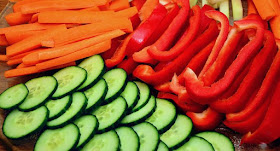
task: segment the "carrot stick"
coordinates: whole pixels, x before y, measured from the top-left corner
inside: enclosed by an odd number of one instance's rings
[[[55,42],[55,46],[60,45],[66,44],[89,38],[94,36],[99,35],[102,33],[114,30],[119,29],[131,32],[133,29],[132,30],[132,25],[129,19],[125,18],[118,18],[114,19],[109,22],[101,22],[84,25],[76,27],[69,29],[65,32],[59,34],[51,39]]]
[[[142,21],[146,20],[150,15],[154,9],[159,3],[159,0],[147,0],[142,7],[139,12],[139,16]]]
[[[22,63],[22,58],[18,58],[16,59],[10,59],[7,61],[7,65],[12,66],[12,65],[16,65]]]
[[[45,0],[43,1],[39,1],[26,4],[21,7],[21,12],[24,14],[31,14],[40,12],[45,11],[64,10],[69,9],[67,10],[74,9],[79,9],[92,7],[97,5],[91,0],[84,0],[80,1],[74,0],[54,0],[56,1],[50,0]]]
[[[129,1],[127,0],[116,0],[112,1],[109,7],[110,11],[111,10],[117,11],[125,9],[130,7]]]
[[[252,0],[247,0],[248,12],[247,13],[248,15],[253,14],[258,14],[258,12]]]
[[[130,18],[137,14],[138,12],[137,8],[134,6],[135,7],[131,7],[120,11],[116,12],[116,15],[119,17],[125,17]]]
[[[47,69],[41,70],[37,69],[37,67],[35,66],[25,67],[13,69],[9,70],[4,73],[4,76],[7,78],[17,77],[20,76],[33,74],[41,72],[43,72],[56,69],[64,68],[70,66],[75,66],[76,64],[75,62],[71,62],[66,64],[65,64],[54,67]]]
[[[8,59],[6,55],[0,55],[0,61],[7,61]]]
[[[280,12],[280,7],[278,1],[279,0],[267,0],[267,1],[276,13],[279,14]]]
[[[108,32],[104,34],[88,39],[84,40],[74,43],[60,47],[56,47],[51,49],[48,49],[48,51],[39,52],[39,60],[42,61],[51,59],[63,56],[80,50],[102,42],[105,41],[107,41],[125,34],[126,33],[120,30],[113,30],[115,31]]]
[[[66,31],[67,29],[65,25],[59,25],[59,26],[49,29],[43,32],[42,34],[38,35],[31,36],[25,39],[10,46],[6,48],[7,56],[10,57],[17,55],[21,53],[23,53],[31,50],[34,49],[41,47],[41,41],[44,40],[49,39],[61,33]]]
[[[32,67],[30,65],[26,65],[22,63],[20,64],[15,68],[18,69],[23,68]]]
[[[80,24],[88,23],[92,23],[104,21],[111,22],[109,21],[113,19],[116,17],[114,12],[112,11],[96,11],[98,12],[88,11],[46,11],[48,12],[43,12],[39,13],[38,18],[38,22],[41,23],[82,23]]]
[[[276,16],[276,13],[268,2],[263,0],[253,0],[254,3],[257,9],[259,14],[262,18],[262,19],[267,21],[271,19],[272,17]]]
[[[9,44],[5,36],[6,35],[0,35],[0,46],[8,46]]]
[[[18,42],[31,36],[40,34],[44,32],[44,30],[39,30],[37,31],[27,31],[11,32],[7,32],[5,35],[7,40],[10,45],[14,44]]]
[[[17,13],[11,13],[5,16],[5,18],[7,22],[10,26],[18,25],[28,23],[32,17],[32,14],[23,14],[19,12],[15,12]]]
[[[14,57],[9,57],[9,59],[14,59],[23,58],[28,55],[35,52],[40,51],[46,50],[44,49],[34,49],[34,50],[23,53],[13,56]]]
[[[101,43],[97,44],[87,48],[85,48],[76,52],[58,58],[52,59],[51,60],[36,64],[36,67],[41,70],[51,68],[59,65],[64,64],[78,60],[84,58],[98,54],[99,54],[106,51],[106,50],[110,49],[111,45],[111,41],[109,40],[110,41],[105,41]]]
[[[20,12],[21,11],[21,7],[26,4],[39,1],[41,0],[21,0],[19,1],[13,5],[13,11],[16,12]]]
[[[99,7],[95,6],[87,8],[86,8],[79,10],[82,11],[100,11]]]
[[[38,22],[38,13],[33,15],[32,16],[30,20],[29,23],[33,23]]]
[[[280,39],[280,27],[279,29],[280,21],[280,15],[277,16],[273,18],[269,21],[270,25],[270,27],[276,39]]]

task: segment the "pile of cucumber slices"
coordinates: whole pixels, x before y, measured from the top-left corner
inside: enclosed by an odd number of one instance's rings
[[[93,151],[115,151],[119,150],[124,151],[166,151],[170,150],[181,151],[233,151],[234,147],[230,139],[223,135],[215,132],[202,132],[197,134],[193,133],[193,125],[191,119],[185,115],[178,113],[173,103],[167,100],[157,98],[152,95],[149,86],[139,81],[129,81],[126,72],[122,69],[116,68],[105,72],[106,68],[104,64],[104,60],[98,54],[82,61],[78,66],[73,66],[62,69],[51,76],[44,76],[30,80],[24,84],[19,84],[12,87],[3,92],[0,96],[0,108],[10,110],[10,112],[5,119],[3,126],[3,132],[6,137],[10,139],[18,139],[30,136],[35,133],[41,133],[34,147],[34,151],[66,151],[70,150]]]

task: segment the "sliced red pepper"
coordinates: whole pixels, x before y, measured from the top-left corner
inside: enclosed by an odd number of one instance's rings
[[[154,71],[152,67],[147,65],[139,65],[135,70],[133,73],[134,76],[142,80],[143,81],[152,85],[159,85],[164,83],[170,81],[174,74],[175,73],[179,74],[180,73],[181,73],[193,56],[198,53],[201,49],[208,45],[211,41],[215,39],[218,33],[218,31],[217,26],[215,22],[212,22],[207,30],[194,41],[181,55],[169,63],[166,67],[159,71]]]
[[[222,13],[218,11],[209,11],[205,12],[206,16],[215,20],[219,21],[221,25],[221,29],[218,37],[212,51],[209,56],[202,70],[199,75],[199,77],[203,76],[206,72],[212,65],[215,61],[218,56],[220,51],[224,45],[224,44],[227,39],[229,31],[229,21],[227,17],[227,16]]]
[[[133,53],[138,51],[142,49],[149,38],[158,26],[167,13],[167,11],[164,6],[163,7],[160,3],[153,11],[149,18],[142,23],[132,34],[131,38],[127,45],[127,49],[126,52],[128,56],[131,56]]]
[[[134,30],[140,25],[141,21],[139,15],[140,14],[137,14],[132,17],[130,19]]]
[[[154,90],[155,89],[158,91],[162,92],[171,93],[171,91],[169,87],[170,86],[170,82],[166,82],[166,83],[160,85],[154,86]]]
[[[212,130],[216,128],[221,122],[224,117],[224,115],[217,112],[209,107],[204,111],[201,113],[188,112],[185,114],[191,118],[195,128],[198,130],[203,131],[208,130]]]
[[[166,51],[166,49],[168,49],[167,45],[163,45],[163,44],[167,43],[169,47],[170,46],[171,42],[170,38],[174,39],[174,35],[173,38],[171,35],[169,38],[169,33],[173,33],[173,31],[171,30],[167,32],[164,32],[168,34],[164,34],[156,43],[152,45],[148,51],[149,55],[153,58],[160,61],[170,61],[174,59],[179,55],[188,47],[198,34],[200,22],[201,21],[200,17],[201,11],[199,6],[197,5],[192,8],[192,9],[194,13],[194,16],[191,17],[189,21],[189,26],[184,33],[180,39],[176,42],[175,46],[170,49],[171,50]],[[174,19],[175,22],[174,23],[178,22],[178,21]]]
[[[132,6],[136,6],[136,7],[138,10],[139,11],[142,7],[146,1],[147,0],[134,0],[131,2]]]
[[[133,72],[136,67],[137,67],[138,63],[134,61],[132,57],[127,57],[129,58],[125,59],[119,64],[118,65],[117,67],[120,68],[124,69],[127,73],[129,75]]]
[[[201,18],[200,29],[200,33],[201,33],[205,30],[206,30],[210,23],[211,23],[212,19],[206,16],[205,13],[206,12],[212,10],[214,10],[214,8],[208,5],[204,5],[201,9]]]
[[[234,113],[238,112],[243,109],[246,104],[248,101],[253,91],[254,92],[260,86],[269,68],[276,53],[276,47],[275,40],[273,35],[270,31],[266,31],[265,36],[265,42],[264,46],[257,56],[254,59],[248,73],[245,77],[243,81],[241,83],[237,91],[231,97],[213,102],[210,107],[213,107],[219,111],[225,113]]]
[[[254,39],[244,46],[234,61],[226,71],[224,77],[210,86],[204,86],[204,83],[198,79],[195,73],[189,68],[186,71],[184,75],[185,81],[185,85],[189,94],[191,98],[199,102],[199,100],[214,100],[216,99],[224,93],[230,86],[233,82],[236,77],[243,71],[243,69],[257,53],[260,48],[262,45],[262,43],[264,35],[264,30],[263,25],[260,21],[254,20],[241,20],[234,23],[238,26],[238,29],[242,31],[242,30],[254,28],[257,29],[256,35]]]
[[[116,39],[112,39],[111,42],[111,48],[107,51],[101,54],[101,55],[104,60],[109,59],[113,56],[115,52],[121,43],[121,40],[118,38],[114,38]]]

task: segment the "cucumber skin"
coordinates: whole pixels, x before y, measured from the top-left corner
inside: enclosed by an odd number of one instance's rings
[[[58,83],[56,78],[52,76],[50,77],[53,77],[56,81],[56,83],[55,88],[45,100],[39,104],[29,109],[23,109],[19,108],[17,109],[24,112],[28,112],[36,109],[44,105],[52,96],[55,92],[58,86]],[[22,104],[24,102],[23,100]],[[41,76],[44,77],[46,76]],[[31,80],[33,80],[32,78]]]
[[[134,83],[136,86],[138,90],[137,97],[135,98],[134,103],[129,108],[127,108],[128,112],[131,112],[132,110],[136,105],[138,101],[136,101],[140,99],[140,91],[135,82],[131,81],[130,82]],[[129,81],[127,81],[127,84]],[[125,88],[124,88],[125,89]],[[122,93],[121,94],[122,94]],[[121,96],[122,96],[122,95]]]
[[[129,113],[135,112],[139,110],[147,104],[152,94],[151,90],[152,90],[150,86],[149,85],[145,83],[148,87],[149,88],[149,92],[147,101],[143,104],[137,108],[133,110],[133,108],[131,108],[131,112]],[[139,91],[139,100],[140,98],[140,90],[138,87]],[[136,103],[134,107],[138,104]],[[141,82],[139,81],[134,81],[137,82]],[[141,83],[143,83],[142,81]]]
[[[159,134],[163,134],[165,132],[170,129],[175,122],[177,118],[177,114],[178,116],[177,112],[176,115],[172,122],[165,128],[160,130],[158,130]]]
[[[67,107],[66,105],[65,107],[60,113],[55,116],[51,118],[48,118],[48,121],[55,119],[62,115],[62,114],[66,112],[67,109],[71,106],[72,102],[72,95],[70,95],[70,99],[68,105],[67,103]]]

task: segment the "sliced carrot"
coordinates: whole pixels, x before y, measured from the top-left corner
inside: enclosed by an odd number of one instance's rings
[[[22,63],[20,64],[15,68],[18,69],[23,68],[32,67],[30,65],[26,65]]]
[[[49,49],[46,51],[39,52],[39,60],[42,61],[51,59],[63,56],[80,50],[102,42],[105,41],[107,41],[125,34],[126,33],[120,30],[113,30],[115,31],[108,32],[98,36],[88,39],[84,40],[74,43],[62,46],[63,47],[57,47],[50,49]]]
[[[86,8],[79,10],[82,11],[100,11],[99,7],[95,6],[87,8]]]
[[[112,0],[92,0],[96,5],[97,6],[102,6],[107,4]]]
[[[127,0],[116,0],[112,1],[109,7],[110,11],[111,10],[117,11],[125,9],[130,7],[129,1]]]
[[[11,13],[5,16],[5,18],[7,22],[10,26],[18,25],[28,23],[32,17],[32,14],[23,14],[19,12],[15,12],[17,13]]]
[[[33,15],[32,16],[30,20],[29,23],[34,23],[38,22],[38,13]]]
[[[280,12],[280,7],[278,1],[279,0],[267,0],[267,1],[276,13],[279,14]]]
[[[253,0],[254,4],[255,4],[256,8],[257,9],[259,14],[262,18],[262,19],[267,21],[274,17],[275,15],[276,17],[276,12],[274,10],[268,2],[263,0]]]
[[[139,12],[139,16],[142,21],[146,20],[150,15],[154,9],[159,3],[159,0],[147,0],[143,5]]]
[[[45,41],[41,41],[41,46],[44,47],[52,48],[55,47],[55,42],[52,40],[43,40]]]
[[[36,49],[38,50],[34,51],[31,53],[23,57],[22,60],[23,64],[28,65],[35,65],[41,62],[43,62],[39,60],[39,52],[48,51],[45,49]]]
[[[21,12],[24,14],[32,14],[44,11],[62,10],[78,9],[87,8],[92,7],[97,5],[91,0],[84,0],[80,1],[74,0],[42,0],[44,1],[39,1],[26,4],[21,7]]]
[[[280,39],[280,27],[279,29],[280,21],[280,15],[277,16],[273,18],[269,21],[270,25],[270,27],[276,39]]]
[[[65,64],[54,67],[48,69],[40,70],[35,66],[25,67],[21,67],[14,69],[9,70],[4,73],[4,76],[7,78],[9,78],[21,76],[33,74],[41,72],[43,72],[56,69],[64,68],[70,66],[75,66],[76,64],[75,62],[72,62]]]
[[[59,26],[49,29],[38,35],[34,35],[27,38],[10,46],[6,48],[7,56],[10,57],[17,55],[21,53],[23,53],[31,50],[34,49],[41,47],[41,41],[47,39],[49,39],[61,33],[66,31],[67,29],[65,25],[59,25]]]
[[[8,59],[6,55],[0,55],[0,61],[7,61]]]
[[[18,42],[31,36],[40,34],[44,32],[44,30],[41,30],[37,31],[23,31],[7,32],[5,35],[7,40],[10,45],[14,44]]]
[[[110,49],[111,45],[111,41],[109,40],[110,41],[105,41],[103,42],[92,46],[78,51],[64,56],[40,63],[36,64],[36,67],[41,70],[42,70],[54,67],[59,65],[64,64],[78,60],[84,58],[98,54],[99,54],[106,51],[106,50]]]
[[[134,6],[135,7],[131,7],[120,11],[116,12],[116,15],[119,17],[125,17],[130,18],[137,14],[138,12],[137,8]]]
[[[41,0],[12,0],[15,1],[19,1],[13,5],[13,11],[16,12],[20,12],[21,11],[21,7],[26,4],[39,1]]]
[[[12,65],[16,65],[22,63],[22,58],[18,58],[16,59],[10,59],[7,61],[7,65],[12,66]]]
[[[70,11],[51,11],[43,12],[39,13],[38,18],[38,22],[41,23],[80,23],[82,24],[87,23],[92,23],[104,21],[109,22],[116,17],[114,12],[112,11],[95,11],[97,12],[91,11],[74,11],[68,10]]]
[[[252,0],[247,0],[248,10],[247,14],[249,15],[252,14],[258,14],[258,12]]]
[[[5,35],[0,35],[0,46],[8,46],[9,44],[7,40]]]

